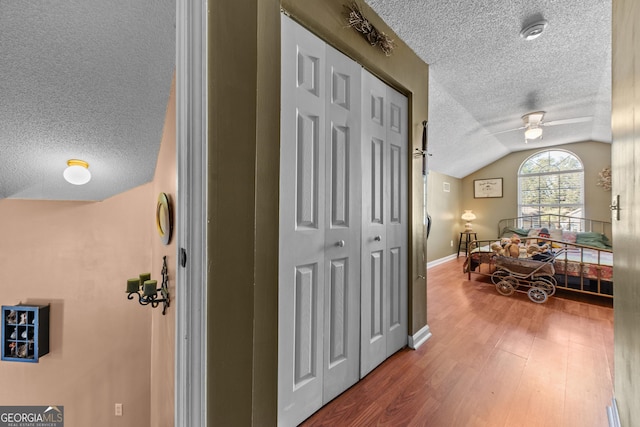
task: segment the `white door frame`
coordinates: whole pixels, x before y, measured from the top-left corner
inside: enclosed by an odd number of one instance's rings
[[[176,0],[176,100],[177,190],[176,255],[178,262],[176,282],[175,393],[175,412],[174,425],[178,427],[206,426],[206,338],[207,334],[206,287],[207,280],[206,271],[207,244],[206,233],[207,183],[207,69],[206,64],[207,12],[207,0]]]

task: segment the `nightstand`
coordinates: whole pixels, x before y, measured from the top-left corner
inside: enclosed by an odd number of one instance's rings
[[[460,251],[464,248],[465,253],[467,252],[469,247],[469,243],[472,241],[477,240],[477,233],[472,231],[463,231],[465,232],[460,232],[460,235],[458,248],[457,257],[459,257]]]

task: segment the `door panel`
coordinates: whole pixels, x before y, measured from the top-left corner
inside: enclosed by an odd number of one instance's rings
[[[325,213],[324,209],[325,193],[322,184],[325,179],[324,162],[325,152],[324,148],[326,115],[324,100],[325,94],[325,81],[323,71],[326,62],[324,42],[288,19],[282,19],[282,74],[281,129],[280,224],[279,265],[279,344],[278,419],[280,425],[296,425],[322,406],[323,368],[324,286],[325,278],[324,259],[325,237],[324,233]]]
[[[395,91],[367,72],[363,72],[363,104],[371,109],[363,115],[363,236],[361,304],[362,308],[361,359],[361,376],[365,375],[392,354],[406,345],[408,336],[407,295],[408,278],[407,273],[407,175],[408,137],[407,130],[408,116],[407,112],[408,104],[406,97]]]
[[[405,96],[387,86],[388,114],[390,123],[386,130],[388,143],[389,171],[389,219],[386,225],[387,231],[387,250],[389,261],[389,276],[388,288],[389,314],[386,335],[386,357],[391,355],[407,345],[408,335],[408,217],[408,134],[407,130],[408,122],[408,101]]]
[[[295,360],[294,389],[298,389],[309,381],[317,378],[317,361],[318,331],[315,326],[318,320],[318,268],[317,264],[296,267],[296,275],[294,296],[295,306],[295,316],[294,320],[295,334],[294,346]]]
[[[297,128],[296,149],[297,155],[296,164],[296,222],[297,230],[310,229],[318,230],[318,208],[320,196],[318,186],[319,163],[320,128],[319,130],[320,116],[305,114],[297,111]]]
[[[360,212],[361,208],[360,187],[360,121],[361,111],[359,102],[352,102],[360,98],[361,70],[357,64],[331,47],[327,45],[327,89],[330,94],[326,115],[330,128],[328,132],[330,140],[326,143],[327,175],[326,190],[328,194],[325,207],[328,223],[325,229],[325,265],[327,270],[325,292],[324,371],[323,403],[328,402],[359,380],[360,293]]]
[[[362,105],[367,109],[363,112],[362,133],[362,144],[363,148],[362,159],[362,238],[361,311],[361,359],[360,374],[362,378],[386,358],[386,347],[385,330],[388,323],[388,313],[386,301],[387,284],[386,227],[387,208],[386,197],[388,191],[385,178],[388,173],[388,165],[386,160],[387,140],[385,125],[386,86],[379,80],[363,69],[362,86]]]

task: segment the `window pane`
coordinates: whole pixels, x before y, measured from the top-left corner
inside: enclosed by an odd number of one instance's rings
[[[519,211],[522,216],[541,214],[568,215],[579,218],[582,214],[584,197],[583,192],[584,175],[582,163],[579,158],[569,152],[561,150],[547,150],[535,154],[530,157],[521,165],[518,178],[519,200]],[[573,224],[557,224],[571,227]]]

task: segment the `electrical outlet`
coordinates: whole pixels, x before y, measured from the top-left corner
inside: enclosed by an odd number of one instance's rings
[[[115,406],[115,416],[122,416],[122,413],[123,407],[122,403],[116,403]]]
[[[453,247],[454,246],[454,242],[452,239],[450,242],[450,246]]]

